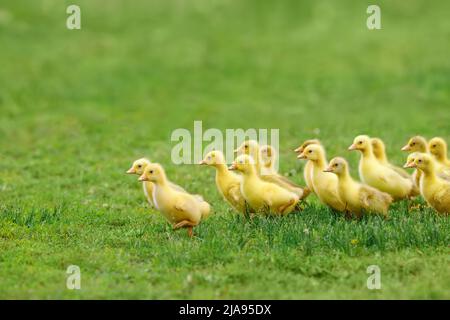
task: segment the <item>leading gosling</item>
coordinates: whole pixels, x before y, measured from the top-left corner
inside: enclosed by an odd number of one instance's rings
[[[210,211],[210,205],[205,201],[196,195],[192,195],[188,193],[179,191],[171,188],[163,168],[159,163],[151,163],[145,168],[144,173],[140,176],[139,181],[150,181],[154,183],[153,198],[155,206],[173,226],[174,230],[181,228],[187,228],[189,237],[192,237],[193,233],[193,227],[197,226],[203,218],[209,217]]]

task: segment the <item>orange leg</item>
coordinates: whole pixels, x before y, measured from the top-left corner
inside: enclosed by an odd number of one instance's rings
[[[191,226],[189,227],[187,227],[188,235],[191,239],[193,236],[193,227]]]
[[[175,230],[182,228],[187,228],[189,237],[192,237],[193,235],[193,227],[198,225],[192,222],[187,220],[184,220],[174,225],[173,228]]]

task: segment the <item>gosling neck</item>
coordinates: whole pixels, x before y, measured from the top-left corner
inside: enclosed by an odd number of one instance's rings
[[[431,182],[433,182],[437,180],[437,178],[434,167],[434,164],[430,163],[428,167],[427,168],[419,169],[418,170],[422,172],[424,176],[425,179]]]
[[[349,182],[353,180],[352,179],[350,175],[349,171],[347,168],[338,174],[339,180],[343,183]]]
[[[224,163],[217,163],[219,164],[215,164],[214,166],[216,170],[216,176],[221,176],[225,175],[229,173],[229,171],[227,167]]]
[[[159,178],[158,176],[158,179],[152,182],[155,184],[155,185],[163,189],[169,188],[168,180],[167,179],[165,174],[163,172]]]
[[[374,159],[375,157],[373,153],[373,150],[370,145],[369,147],[365,148],[361,150],[360,149],[362,156],[362,158],[369,159]]]
[[[445,147],[442,152],[441,152],[436,155],[436,159],[441,163],[446,163],[447,161],[447,150]]]
[[[256,170],[255,165],[249,165],[246,170],[242,172],[244,177],[249,178],[254,178],[259,176],[256,174]]]
[[[379,158],[380,162],[385,163],[387,163],[387,160],[386,153],[383,151],[379,153]]]
[[[326,167],[327,162],[324,154],[320,153],[322,154],[319,154],[317,159],[311,160],[315,166],[316,166],[320,169],[322,169]]]

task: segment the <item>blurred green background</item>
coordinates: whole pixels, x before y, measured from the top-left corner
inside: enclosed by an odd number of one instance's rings
[[[350,298],[391,297],[449,298],[450,279],[448,263],[449,221],[431,214],[406,221],[400,204],[397,218],[385,225],[375,220],[359,225],[333,218],[326,210],[319,214],[313,207],[282,222],[266,221],[248,225],[233,215],[215,190],[212,169],[170,164],[171,134],[175,128],[193,129],[193,120],[203,120],[203,128],[280,128],[281,171],[294,173],[292,178],[302,184],[302,164],[291,151],[307,138],[321,138],[330,156],[343,155],[350,160],[355,178],[358,155],[345,151],[357,134],[377,135],[386,141],[390,159],[400,165],[406,158],[399,150],[412,135],[441,136],[450,142],[450,1],[424,1],[288,0],[284,1],[234,0],[103,1],[3,0],[0,5],[0,274],[0,298],[44,298]],[[170,178],[190,191],[203,194],[214,207],[217,215],[199,227],[199,239],[192,242],[182,233],[173,233],[160,215],[148,209],[136,179],[123,174],[134,159],[144,156],[164,164]],[[366,267],[381,251],[392,276],[390,290],[374,293],[364,289]],[[87,273],[84,292],[65,290],[65,267],[77,263]],[[367,30],[367,5],[378,4],[381,8],[382,30]],[[81,30],[66,29],[67,5],[76,3],[81,9]],[[317,229],[323,240],[332,228],[336,248],[301,236],[303,228]],[[274,230],[293,235],[286,245],[269,241]],[[360,236],[361,248],[350,248],[347,241]],[[410,234],[401,239],[396,233],[405,223]],[[379,242],[370,242],[371,232],[381,232]],[[312,252],[304,249],[309,240],[318,247]],[[280,284],[285,282],[293,285],[292,292]],[[300,271],[291,265],[309,265]],[[248,268],[248,261],[261,262]],[[310,198],[311,207],[318,203]]]

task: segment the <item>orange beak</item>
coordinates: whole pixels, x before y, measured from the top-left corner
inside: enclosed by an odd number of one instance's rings
[[[415,162],[409,162],[405,164],[404,167],[405,168],[416,168],[417,166]]]
[[[357,150],[357,146],[354,144],[353,144],[347,149],[350,151]]]
[[[228,169],[231,170],[236,170],[237,168],[236,164],[234,163],[232,163],[229,167]]]
[[[143,175],[141,175],[138,179],[138,181],[148,181],[148,179]]]
[[[410,149],[409,145],[405,145],[405,146],[401,148],[401,151],[410,151]]]
[[[136,172],[136,171],[132,166],[130,169],[125,172],[128,174],[135,174]]]
[[[303,153],[300,154],[296,157],[299,159],[307,159],[306,155]]]
[[[333,172],[333,169],[330,167],[329,167],[324,170],[322,171],[325,172],[331,172],[329,173]]]

